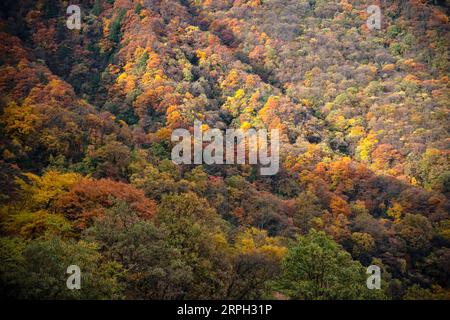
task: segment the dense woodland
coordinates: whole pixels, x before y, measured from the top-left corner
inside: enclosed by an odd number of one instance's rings
[[[402,0],[398,1],[255,0],[79,0],[82,17],[81,30],[68,30],[66,9],[71,1],[45,0],[2,0],[0,10],[0,298],[53,299],[450,299],[450,220],[449,51],[449,1]],[[280,170],[276,176],[262,176],[255,165],[175,165],[170,159],[172,129],[191,129],[196,118],[211,128],[276,128],[281,131]],[[66,289],[66,268],[75,263],[82,271],[82,290]],[[375,3],[382,9],[381,30],[368,30],[366,7]],[[375,264],[382,268],[381,290],[368,290],[366,268]]]

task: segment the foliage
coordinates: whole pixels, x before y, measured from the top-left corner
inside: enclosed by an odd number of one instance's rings
[[[331,299],[389,298],[394,299],[448,299],[449,282],[450,212],[448,49],[448,10],[436,1],[390,1],[382,3],[382,31],[367,30],[367,2],[290,0],[186,1],[87,1],[83,6],[82,30],[65,30],[66,1],[5,1],[0,18],[0,168],[1,296],[19,298],[253,299],[270,298]],[[192,131],[195,118],[209,128],[280,129],[280,172],[272,177],[260,176],[256,165],[176,165],[170,160],[171,132],[179,127]],[[64,289],[67,264],[74,263],[70,257],[78,259],[87,276],[81,292]],[[383,271],[382,290],[366,291],[364,266],[378,264]]]
[[[291,297],[299,299],[356,299],[381,298],[383,295],[377,295],[369,290],[365,285],[365,270],[359,262],[352,260],[351,256],[337,244],[322,232],[318,232],[312,229],[308,235],[298,238],[297,243],[289,249],[282,265],[282,272],[279,282],[279,287],[281,291]]]

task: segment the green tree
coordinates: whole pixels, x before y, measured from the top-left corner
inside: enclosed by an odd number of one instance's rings
[[[282,263],[282,272],[276,288],[284,294],[296,299],[353,299],[382,298],[383,296],[380,290],[369,290],[366,286],[366,282],[367,276],[363,267],[359,262],[352,260],[350,254],[343,249],[323,232],[318,232],[312,228],[308,235],[299,237],[297,241],[288,251]]]
[[[231,249],[227,241],[224,223],[214,209],[210,207],[206,200],[189,191],[188,193],[177,195],[172,194],[163,197],[156,216],[159,226],[167,230],[169,243],[180,250],[184,262],[193,270],[193,282],[184,298],[199,299],[223,298],[226,294],[226,288],[228,283],[231,266]]]
[[[125,8],[121,8],[118,13],[114,19],[111,23],[110,27],[109,40],[110,40],[115,43],[119,43],[121,38],[121,28],[122,20],[126,12]]]
[[[118,282],[122,272],[120,264],[103,261],[94,244],[81,241],[64,241],[56,237],[49,240],[35,240],[27,243],[19,238],[0,238],[0,257],[1,263],[0,272],[1,294],[5,297],[25,299],[116,299],[122,297],[122,288]],[[69,275],[65,272],[70,265],[76,265],[80,267],[81,273],[81,289],[77,290],[67,289],[66,282]]]
[[[118,202],[108,210],[103,218],[97,219],[93,226],[86,231],[86,237],[99,243],[101,251],[105,257],[124,266],[127,272],[125,277],[127,298],[150,299],[172,299],[181,298],[187,289],[192,277],[190,268],[182,261],[180,251],[169,244],[168,234],[164,229],[158,228],[151,222],[143,219],[124,202]]]
[[[94,5],[92,9],[92,13],[96,16],[99,16],[103,9],[102,5],[101,0],[95,0],[95,1]]]

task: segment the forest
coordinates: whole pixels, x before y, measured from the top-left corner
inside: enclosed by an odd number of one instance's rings
[[[78,0],[1,0],[0,13],[0,299],[155,299],[450,300],[450,59],[450,1],[425,0]],[[173,129],[192,130],[197,119],[207,128],[280,130],[280,164],[276,175],[261,175],[259,165],[175,164],[171,159]],[[70,290],[66,285],[68,266],[77,264],[81,271],[81,290]],[[81,29],[68,29],[66,8],[74,3],[81,8]],[[381,289],[367,288],[367,267],[375,264],[381,271]],[[381,28],[372,30],[366,24],[370,4],[381,7]]]

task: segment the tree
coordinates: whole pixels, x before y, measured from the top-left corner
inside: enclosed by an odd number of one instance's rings
[[[101,0],[95,0],[95,1],[94,5],[92,9],[92,13],[96,16],[99,16],[103,9],[102,7]]]
[[[122,297],[122,289],[119,283],[122,271],[120,264],[103,261],[94,244],[81,241],[64,241],[57,237],[48,240],[25,242],[19,238],[0,238],[0,258],[2,262],[0,270],[1,293],[3,297],[26,299],[116,299]],[[81,290],[69,290],[66,285],[66,281],[69,276],[66,271],[70,265],[76,265],[80,267],[81,273]]]
[[[21,189],[14,202],[3,208],[4,215],[1,222],[3,228],[6,233],[16,235],[20,235],[26,238],[35,238],[53,236],[58,235],[62,237],[70,236],[72,229],[71,223],[57,209],[57,200],[63,195],[68,193],[71,187],[81,179],[80,175],[72,173],[60,173],[53,170],[49,170],[40,177],[30,173],[26,173],[16,180]]]
[[[13,213],[6,217],[2,225],[7,234],[19,235],[28,239],[33,239],[42,237],[46,238],[56,236],[60,236],[65,238],[73,235],[72,228],[72,224],[61,214],[49,213],[43,209],[35,212],[25,211],[27,210]]]
[[[447,290],[437,285],[432,286],[432,288],[423,288],[416,284],[407,289],[403,299],[408,300],[450,300],[450,292]]]
[[[313,229],[315,218],[319,217],[323,210],[320,205],[319,200],[315,194],[311,192],[305,192],[300,194],[296,200],[296,212],[294,216],[294,222],[295,226],[299,228],[302,234],[307,234],[312,227]]]
[[[190,192],[185,194],[164,196],[159,207],[156,218],[158,226],[167,230],[168,234],[168,241],[170,245],[180,250],[184,263],[191,268],[193,277],[192,283],[183,298],[195,299],[204,298],[223,298],[229,279],[231,266],[230,262],[231,252],[224,231],[226,226],[214,209],[210,207],[206,200]]]
[[[107,211],[104,216],[96,219],[95,224],[85,232],[85,237],[100,244],[100,250],[105,258],[111,261],[115,261],[126,268],[125,282],[127,298],[142,299],[173,299],[182,298],[191,285],[192,277],[192,271],[182,259],[180,250],[170,245],[167,231],[157,227],[150,221],[142,219],[138,213],[134,211],[124,202],[118,202]]]
[[[288,251],[282,263],[282,272],[276,287],[283,293],[295,299],[352,299],[381,298],[382,295],[371,292],[366,286],[366,277],[365,270],[359,262],[352,260],[351,256],[323,232],[319,232],[312,229],[307,235],[298,237],[297,241]]]
[[[352,252],[355,257],[360,258],[369,255],[375,248],[375,242],[373,238],[370,234],[357,232],[353,232],[351,238],[352,238],[353,246]]]
[[[226,299],[260,299],[270,295],[270,290],[269,281],[279,272],[281,260],[286,252],[286,248],[282,245],[280,238],[268,237],[267,231],[261,230],[254,228],[250,228],[239,234],[235,241],[235,251],[233,259],[233,268],[231,274],[231,278],[227,288]]]
[[[119,43],[121,36],[121,28],[122,20],[126,12],[126,9],[122,8],[121,8],[114,19],[110,24],[109,40],[110,40],[115,43]]]
[[[61,196],[57,202],[56,211],[63,213],[71,222],[72,220],[78,230],[82,230],[89,226],[92,222],[94,217],[100,216],[104,214],[106,209],[112,207],[117,200],[127,203],[142,219],[149,219],[154,216],[156,209],[156,202],[145,197],[144,192],[128,184],[105,179],[95,180],[96,179],[83,178],[71,188],[69,192]]]
[[[432,237],[432,228],[431,224],[426,217],[420,215],[406,214],[403,220],[395,225],[395,230],[399,235],[402,238],[406,241],[409,250],[413,252],[420,252],[429,248]]]
[[[448,179],[449,171],[448,164],[450,161],[450,152],[447,150],[427,149],[423,155],[421,160],[417,164],[417,175],[419,180],[427,190],[435,190],[443,192],[448,194]]]
[[[99,178],[107,178],[126,181],[128,174],[128,166],[130,163],[130,149],[122,143],[118,141],[111,141],[96,149],[91,149],[88,153],[85,161],[87,161],[91,167],[92,172],[94,177]]]
[[[172,175],[166,172],[161,172],[156,168],[150,164],[148,164],[141,170],[133,174],[130,179],[133,185],[143,190],[144,190],[146,196],[152,199],[160,200],[162,196],[168,193],[172,193],[177,192],[179,188],[179,184],[176,183]]]
[[[25,174],[26,179],[29,183],[24,180],[20,180],[20,184],[22,189],[22,193],[21,198],[25,207],[32,210],[36,210],[43,209],[55,212],[56,201],[63,195],[69,192],[70,188],[79,181],[81,180],[81,176],[74,173],[62,173],[53,170],[49,170],[40,177],[34,174],[29,173]]]

